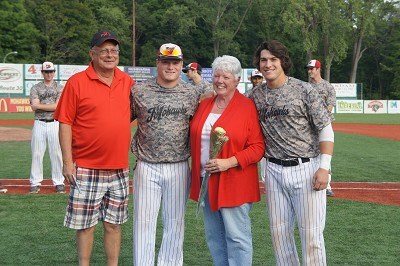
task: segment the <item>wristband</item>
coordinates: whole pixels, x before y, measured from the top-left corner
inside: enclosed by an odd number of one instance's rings
[[[322,168],[329,171],[330,169],[332,155],[326,154],[320,154],[320,168]]]

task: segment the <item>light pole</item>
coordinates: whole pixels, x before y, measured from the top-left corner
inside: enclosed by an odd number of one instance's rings
[[[8,53],[4,56],[3,61],[4,64],[6,61],[7,56],[12,54],[16,54],[19,52],[15,51],[13,51]]]

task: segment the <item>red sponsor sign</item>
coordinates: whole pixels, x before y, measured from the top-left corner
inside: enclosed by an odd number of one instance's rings
[[[1,113],[8,112],[33,112],[31,108],[29,98],[0,98],[0,111]]]

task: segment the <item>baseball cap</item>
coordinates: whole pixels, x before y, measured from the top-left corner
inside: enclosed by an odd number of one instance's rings
[[[97,32],[93,35],[90,46],[91,48],[95,46],[99,46],[103,44],[104,42],[108,40],[112,40],[116,42],[119,46],[120,42],[116,34],[110,31],[106,30],[102,30],[102,31]]]
[[[251,73],[251,77],[257,77],[255,76],[263,77],[263,76],[259,70],[253,70]]]
[[[305,68],[321,68],[321,64],[320,61],[313,59],[314,60],[310,60]]]
[[[186,72],[190,69],[197,70],[201,72],[202,70],[202,69],[201,65],[195,62],[192,62],[182,69],[183,72],[186,73],[188,73]]]
[[[161,45],[158,51],[158,59],[161,60],[167,60],[171,59],[179,60],[183,60],[183,55],[181,49],[178,45],[170,43],[169,43]]]
[[[42,65],[42,67],[41,71],[55,71],[55,68],[53,63],[51,62],[46,61],[46,63],[45,61]]]

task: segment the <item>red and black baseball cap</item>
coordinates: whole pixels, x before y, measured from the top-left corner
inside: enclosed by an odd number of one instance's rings
[[[202,68],[201,65],[195,62],[192,62],[182,69],[183,72],[186,73],[188,73],[186,72],[190,69],[194,70],[198,70],[198,71],[202,72]]]
[[[102,30],[100,31],[95,33],[92,38],[90,46],[92,48],[95,46],[99,46],[103,44],[105,41],[110,40],[114,41],[115,43],[119,45],[120,43],[120,42],[116,34],[110,31],[106,30]]]

